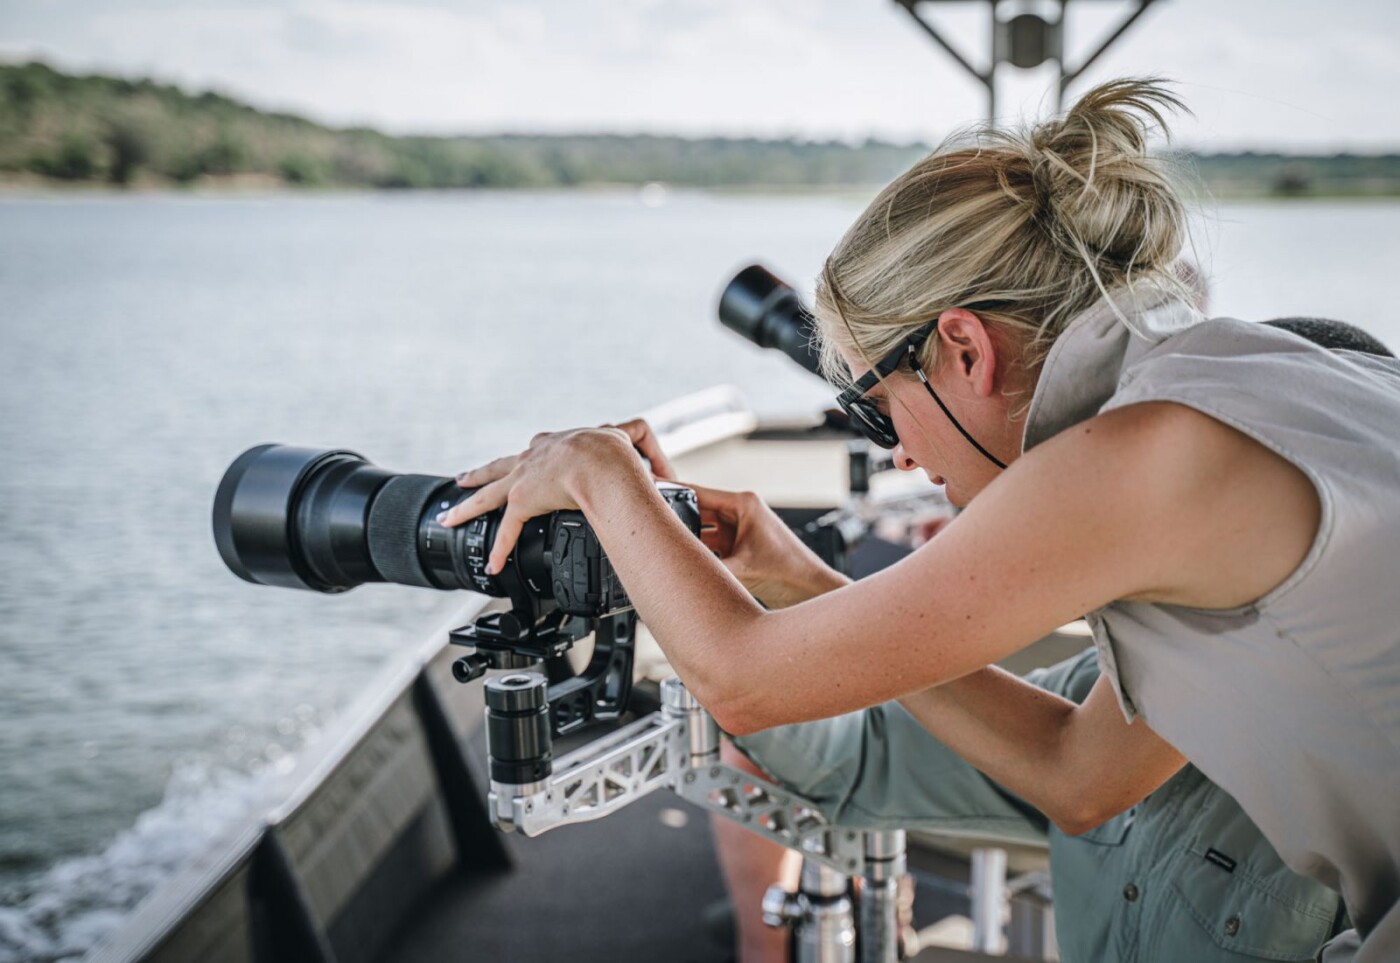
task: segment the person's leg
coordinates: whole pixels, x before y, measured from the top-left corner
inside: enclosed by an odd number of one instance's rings
[[[790,892],[796,889],[802,859],[798,854],[757,835],[730,819],[717,815],[711,817],[718,858],[734,910],[738,960],[742,963],[788,963],[789,930],[769,927],[761,920],[761,904],[764,893],[773,882],[781,882]],[[722,760],[727,764],[756,775],[763,775],[762,771],[727,741],[722,746]]]

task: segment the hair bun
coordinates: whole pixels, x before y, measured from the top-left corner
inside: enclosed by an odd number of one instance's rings
[[[1117,279],[1165,267],[1177,256],[1185,236],[1185,210],[1173,185],[1171,163],[1148,152],[1147,143],[1153,127],[1166,131],[1165,112],[1187,108],[1156,79],[1124,79],[1103,84],[1087,93],[1062,117],[1035,126],[1026,142],[1039,219],[1072,258],[1086,261]]]
[[[980,317],[1020,340],[1019,363],[1030,370],[1042,363],[1055,339],[1077,315],[1105,300],[1126,327],[1134,326],[1115,301],[1120,295],[1175,296],[1193,303],[1198,294],[1177,269],[1176,258],[1188,235],[1187,205],[1172,183],[1173,163],[1148,151],[1148,142],[1171,109],[1185,109],[1159,80],[1130,79],[1106,83],[1085,94],[1065,115],[1043,124],[1004,130],[983,123],[958,131],[883,189],[846,232],[823,267],[813,307],[821,329],[823,370],[838,381],[849,374],[848,360],[857,356],[870,366],[920,326],[953,306],[978,306]],[[936,364],[937,339],[927,340],[921,360],[930,368]]]

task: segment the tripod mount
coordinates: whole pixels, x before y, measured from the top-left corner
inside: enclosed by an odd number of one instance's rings
[[[523,612],[520,607],[484,615],[472,623],[450,631],[450,642],[473,649],[453,663],[453,676],[463,684],[483,677],[489,669],[524,670],[543,668],[548,678],[547,703],[551,734],[557,736],[573,732],[592,723],[617,720],[627,709],[632,687],[636,612],[629,608],[594,619],[568,615],[553,607],[540,614],[533,604]],[[594,639],[594,650],[585,671],[575,675],[565,656],[575,643],[591,635]]]

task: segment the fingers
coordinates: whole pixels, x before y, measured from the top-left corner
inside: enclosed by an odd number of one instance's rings
[[[486,570],[488,575],[495,575],[501,571],[518,541],[529,514],[510,505],[509,500],[513,479],[503,478],[489,484],[455,506],[437,516],[437,521],[445,527],[451,528],[505,505],[506,509],[503,514],[488,558]]]
[[[659,440],[645,419],[633,419],[612,426],[626,433],[635,448],[650,462],[653,475],[663,480],[674,481],[676,477],[674,468],[662,449]]]
[[[701,510],[701,528],[700,537],[703,544],[710,550],[723,558],[733,553],[736,534],[736,527],[711,513]]]
[[[483,466],[463,472],[456,477],[456,482],[458,486],[463,488],[484,486],[505,476],[514,469],[520,458],[520,454],[498,458]]]
[[[687,482],[676,482],[695,491],[701,512],[712,512],[729,522],[738,521],[743,499],[747,493],[738,493],[720,489],[709,488]]]
[[[737,492],[708,488],[687,483],[681,483],[695,491],[703,520],[706,512],[712,513],[715,518],[739,530],[752,530],[756,527],[761,528],[776,518],[759,496],[751,491]]]
[[[502,478],[484,486],[472,495],[446,511],[439,514],[436,520],[445,527],[450,528],[454,527],[501,506],[506,503],[511,487],[510,478]]]
[[[499,524],[496,536],[491,549],[486,570],[488,575],[494,575],[501,571],[517,542],[528,518],[526,514],[508,506]]]

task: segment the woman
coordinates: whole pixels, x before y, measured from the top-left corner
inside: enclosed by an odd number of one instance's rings
[[[638,452],[665,466],[644,424],[538,435],[527,451],[462,475],[463,487],[485,486],[441,518],[446,526],[506,506],[490,566],[500,568],[526,519],[557,508],[582,508],[677,673],[727,730],[738,735],[898,699],[941,740],[1069,832],[1083,832],[1144,798],[1189,760],[1237,799],[1291,868],[1340,889],[1357,930],[1331,943],[1323,959],[1394,960],[1400,948],[1400,603],[1392,581],[1400,558],[1400,363],[1346,352],[1328,352],[1286,332],[1194,315],[1175,270],[1186,232],[1184,207],[1145,138],[1175,99],[1152,82],[1116,81],[1091,91],[1065,116],[1021,135],[979,131],[973,143],[944,146],[886,187],[841,240],[820,275],[815,305],[830,373],[852,381],[839,400],[872,440],[893,447],[896,466],[924,470],[965,510],[943,533],[896,566],[851,586],[813,559],[755,499],[701,492],[718,560],[667,511]],[[1092,625],[1103,675],[1080,707],[986,666],[1081,615]]]

